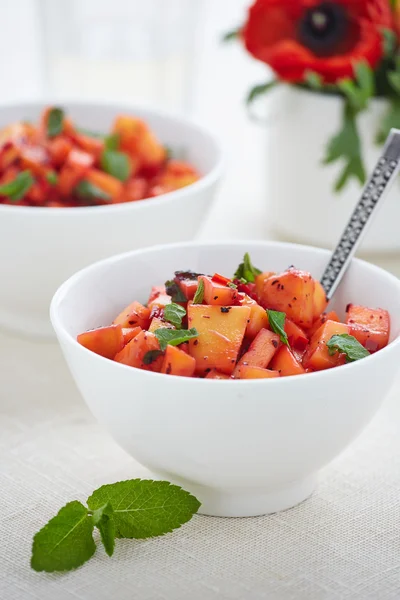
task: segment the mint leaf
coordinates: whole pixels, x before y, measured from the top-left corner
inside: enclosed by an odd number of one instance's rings
[[[86,509],[79,501],[74,501],[67,504],[34,536],[31,563],[32,568],[37,571],[45,571],[49,572],[70,570],[82,565],[93,556],[96,548],[92,535],[94,524]]]
[[[252,283],[254,282],[257,275],[261,274],[262,271],[254,266],[251,261],[249,253],[246,253],[244,256],[243,261],[238,267],[234,275],[234,279],[245,280],[245,283],[251,282]]]
[[[345,161],[344,167],[335,184],[335,190],[340,191],[351,178],[356,178],[363,184],[366,179],[366,175],[363,162],[361,155],[361,149],[359,136],[356,121],[357,113],[348,102],[344,105],[343,119],[343,123],[341,131],[329,141],[324,160],[324,164],[329,164],[341,160]]]
[[[159,356],[163,354],[163,352],[164,351],[155,349],[156,350],[150,350],[145,353],[143,357],[143,364],[148,365],[152,364]]]
[[[360,344],[356,338],[348,334],[338,334],[340,335],[335,335],[326,343],[330,355],[334,355],[337,351],[346,355],[346,362],[353,362],[366,357],[370,355],[370,352]]]
[[[92,131],[85,128],[76,127],[76,131],[81,134],[86,136],[98,139],[100,139],[100,140],[105,138],[104,134],[97,132]]]
[[[10,182],[0,185],[0,196],[5,196],[9,198],[12,202],[16,202],[23,198],[28,191],[34,183],[34,180],[29,169],[18,174],[15,179]]]
[[[114,133],[104,137],[105,150],[118,150],[120,142],[120,137],[118,133]]]
[[[185,295],[177,282],[173,280],[165,281],[166,293],[171,296],[171,298],[172,302],[187,302],[187,299]]]
[[[193,299],[193,303],[196,304],[200,304],[203,302],[204,296],[204,283],[203,279],[200,279],[194,296]]]
[[[192,328],[188,330],[176,330],[165,328],[160,328],[156,330],[155,329],[154,334],[157,338],[159,342],[161,351],[164,351],[168,345],[177,346],[191,339],[198,337],[199,334],[195,328]]]
[[[100,163],[103,170],[109,174],[123,182],[127,180],[130,175],[132,170],[131,165],[129,158],[125,153],[113,150],[105,150],[102,154]]]
[[[186,313],[186,309],[179,305],[175,303],[171,303],[166,305],[164,309],[164,319],[173,325],[178,329],[180,329],[182,324],[182,320]]]
[[[58,180],[58,176],[56,172],[55,171],[51,171],[46,174],[46,179],[50,185],[55,186],[53,185],[57,185]]]
[[[56,136],[62,133],[63,127],[64,112],[61,108],[55,107],[50,110],[48,115],[47,122],[47,136],[51,138]]]
[[[101,507],[95,510],[92,515],[93,524],[99,529],[103,545],[108,556],[112,556],[114,551],[116,533],[114,519],[114,512],[111,504],[108,502]]]
[[[283,312],[266,309],[267,315],[268,315],[269,323],[271,330],[279,336],[282,343],[289,347],[290,347],[287,335],[284,329],[286,314]]]
[[[91,510],[96,510],[108,502],[114,507],[114,521],[118,537],[141,539],[165,534],[179,527],[191,519],[200,506],[199,500],[177,486],[165,481],[156,481],[135,479],[102,486],[88,498],[87,503]]]
[[[111,198],[108,194],[98,187],[86,180],[83,180],[75,187],[74,192],[81,198],[87,200],[102,200],[110,202]]]
[[[278,84],[278,80],[273,80],[266,83],[262,84],[255,85],[250,91],[247,96],[246,100],[246,104],[249,105],[253,103],[258,97],[267,93]]]
[[[238,39],[240,37],[241,29],[242,28],[236,28],[226,32],[223,36],[222,41],[225,42],[226,42]]]

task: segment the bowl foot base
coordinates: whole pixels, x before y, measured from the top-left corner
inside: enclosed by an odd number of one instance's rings
[[[290,485],[284,488],[273,491],[265,492],[261,493],[257,491],[241,493],[239,492],[225,492],[211,488],[199,487],[195,489],[190,484],[184,487],[193,493],[202,503],[199,513],[205,515],[223,517],[247,517],[264,515],[282,511],[293,507],[307,499],[313,492],[316,486],[316,476],[311,476],[303,480],[294,482]]]

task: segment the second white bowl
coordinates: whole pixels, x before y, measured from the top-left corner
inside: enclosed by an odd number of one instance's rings
[[[61,103],[68,115],[81,127],[101,132],[107,132],[117,114],[131,114],[143,118],[155,132],[163,143],[176,150],[184,150],[186,159],[192,163],[203,176],[199,181],[185,188],[153,199],[114,205],[62,209],[0,205],[0,327],[26,334],[44,337],[53,337],[54,333],[48,317],[49,303],[58,286],[73,273],[91,263],[114,254],[154,244],[193,239],[204,220],[212,203],[221,174],[221,149],[211,133],[185,119],[133,107],[84,103]],[[37,103],[0,107],[0,129],[10,123],[21,120],[36,122],[45,105]]]

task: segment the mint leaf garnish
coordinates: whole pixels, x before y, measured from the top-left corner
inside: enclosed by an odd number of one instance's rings
[[[286,314],[283,312],[266,309],[269,321],[270,326],[272,331],[278,335],[279,335],[281,342],[289,347],[288,337],[284,329]]]
[[[247,283],[249,282],[252,283],[254,282],[257,275],[261,274],[262,271],[254,266],[251,261],[249,253],[246,253],[244,256],[243,261],[238,267],[234,275],[234,279],[243,280]]]
[[[143,357],[143,364],[148,365],[152,364],[159,356],[163,354],[163,352],[164,351],[155,349],[156,350],[151,350],[146,352]]]
[[[16,202],[23,198],[28,191],[34,183],[34,180],[29,169],[18,174],[15,179],[11,181],[0,186],[0,196],[5,196],[9,198],[12,202]]]
[[[46,179],[49,184],[53,186],[57,184],[58,180],[58,177],[56,172],[55,171],[51,171],[46,174]]]
[[[127,180],[131,173],[131,164],[129,158],[125,153],[113,150],[105,150],[102,154],[100,163],[103,170],[109,174],[123,182]]]
[[[83,180],[75,187],[74,192],[81,198],[87,200],[94,200],[94,199],[107,201],[111,201],[111,196],[98,187],[86,180]]]
[[[196,498],[181,488],[166,481],[158,481],[135,479],[105,485],[94,491],[87,501],[88,508],[77,501],[68,502],[34,537],[32,551],[31,566],[34,570],[47,572],[66,571],[79,567],[92,557],[96,549],[93,535],[94,525],[99,529],[102,542],[108,555],[112,555],[114,551],[115,539],[121,537],[138,539],[166,534],[186,523],[198,511],[200,504]]]
[[[77,501],[67,503],[34,537],[32,552],[31,565],[34,570],[51,572],[71,570],[83,564],[92,557],[96,549],[92,534],[94,525],[92,519],[84,505]]]
[[[204,296],[204,283],[203,279],[200,279],[195,294],[193,298],[193,303],[196,304],[200,304],[203,302]]]
[[[164,351],[168,345],[177,346],[199,336],[198,332],[195,327],[188,330],[176,330],[165,328],[160,328],[156,330],[155,329],[154,334],[157,338],[159,342],[161,351]]]
[[[178,304],[172,302],[171,304],[167,304],[164,309],[164,319],[173,325],[178,329],[180,329],[182,324],[182,318],[186,316],[186,311],[183,307]]]
[[[114,521],[118,537],[141,539],[165,534],[174,530],[191,519],[192,515],[197,512],[200,504],[196,498],[181,488],[166,481],[155,481],[138,479],[118,482],[110,485],[104,485],[97,490],[89,497],[87,502],[90,509],[95,510],[109,502],[114,508]]]
[[[119,147],[120,141],[120,137],[118,133],[114,133],[104,137],[105,150],[117,150]]]
[[[48,115],[47,124],[47,135],[51,138],[56,136],[62,133],[63,127],[64,112],[61,108],[55,107],[50,110]]]
[[[366,357],[370,355],[370,352],[360,344],[356,338],[348,334],[339,334],[334,336],[326,343],[330,355],[334,355],[337,351],[346,355],[346,362],[353,362]]]
[[[92,517],[94,525],[99,529],[102,542],[105,548],[106,553],[110,556],[112,556],[114,551],[116,534],[114,518],[114,512],[111,504],[108,502],[94,511]]]
[[[182,291],[179,285],[176,281],[173,280],[165,281],[166,293],[171,296],[171,300],[175,303],[180,302],[187,302],[187,299],[185,295]]]

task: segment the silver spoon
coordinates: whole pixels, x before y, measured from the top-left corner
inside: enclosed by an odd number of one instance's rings
[[[381,207],[400,170],[400,130],[391,129],[382,153],[371,175],[362,192],[361,197],[354,210],[348,223],[345,228],[338,244],[333,252],[322,276],[321,283],[326,293],[327,300],[331,299],[342,279],[349,265],[367,230],[377,213],[378,207]]]

